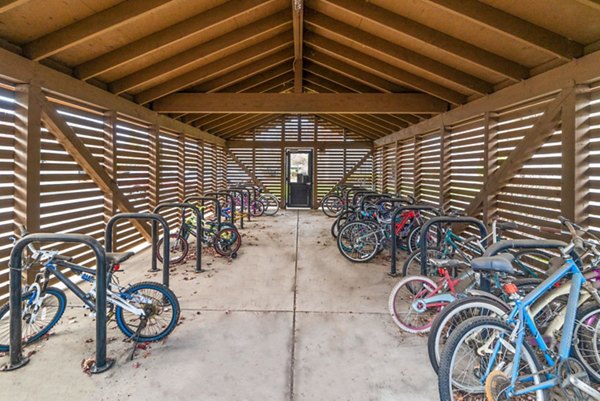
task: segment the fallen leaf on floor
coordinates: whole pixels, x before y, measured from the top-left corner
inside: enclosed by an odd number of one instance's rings
[[[84,373],[88,375],[91,375],[91,369],[95,363],[95,358],[90,358],[82,360],[81,366]]]
[[[85,343],[91,343],[95,341],[91,338],[89,338],[85,340]]]

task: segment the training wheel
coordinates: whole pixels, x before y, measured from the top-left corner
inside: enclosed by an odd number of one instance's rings
[[[236,259],[238,255],[237,256],[237,252],[235,252],[231,254],[231,258],[233,259]]]

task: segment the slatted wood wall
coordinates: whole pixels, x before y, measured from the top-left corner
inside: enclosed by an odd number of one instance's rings
[[[549,104],[558,96],[556,93],[524,101],[507,108],[490,111],[451,125],[376,148],[374,165],[378,190],[388,190],[393,187],[397,193],[414,196],[421,202],[439,205],[446,211],[453,209],[466,210],[475,197],[483,191],[485,182],[507,159],[515,147],[534,126]],[[578,87],[575,106],[564,103],[563,108],[574,107],[576,139],[572,139],[577,156],[575,169],[583,173],[576,179],[575,186],[581,189],[573,195],[564,177],[568,172],[564,168],[565,144],[560,123],[543,145],[499,191],[489,195],[484,208],[480,208],[475,215],[489,223],[494,219],[514,221],[520,228],[507,234],[509,238],[561,238],[553,234],[540,232],[540,227],[559,227],[557,216],[562,215],[574,215],[578,223],[586,224],[600,233],[600,82]],[[574,196],[580,212],[567,210],[563,200],[566,196]],[[559,119],[570,114],[563,112]]]
[[[225,187],[228,173],[226,153],[223,147],[154,126],[148,123],[52,94],[48,96],[49,101],[98,162],[117,183],[120,191],[129,200],[135,212],[150,212],[159,202],[180,202],[187,196]],[[40,231],[56,233],[79,233],[91,235],[102,243],[107,219],[119,211],[114,205],[110,196],[106,196],[56,139],[54,133],[41,123],[39,183],[40,187],[39,219]],[[8,289],[8,260],[11,248],[9,236],[18,231],[15,220],[17,167],[15,146],[17,142],[15,87],[5,83],[0,83],[0,304],[6,296]],[[115,246],[120,251],[141,249],[148,244],[130,222],[123,221],[116,226]],[[90,266],[95,265],[94,255],[86,246],[52,244],[48,246],[75,258],[75,262]],[[178,221],[178,211],[164,211],[172,228]]]
[[[232,140],[247,142],[251,146],[243,147],[230,147],[229,151],[265,186],[268,191],[281,199],[282,193],[282,171],[284,152],[287,142],[301,143],[306,142],[307,146],[299,146],[303,148],[311,148],[315,151],[316,163],[317,201],[313,203],[317,205],[328,192],[369,152],[369,148],[362,149],[313,147],[314,142],[345,143],[360,141],[364,143],[364,139],[358,135],[316,116],[308,115],[291,115],[276,119],[250,131],[232,138]],[[373,166],[370,158],[348,178],[346,182],[370,186],[373,182]],[[228,170],[228,176],[230,183],[252,180],[247,173],[230,157],[227,162]],[[268,148],[261,147],[261,142],[280,141],[280,146]]]

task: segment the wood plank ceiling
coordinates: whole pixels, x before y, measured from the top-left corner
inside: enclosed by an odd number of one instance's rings
[[[368,0],[196,0],[0,0],[0,46],[150,107],[153,101],[174,93],[254,92],[260,93],[425,93],[448,102],[448,108],[457,106],[600,49],[600,2],[596,0]],[[371,139],[376,139],[428,118],[430,114],[338,114],[319,115],[324,119]],[[229,138],[276,118],[279,114],[235,114],[213,113],[170,115],[175,118],[223,138]]]

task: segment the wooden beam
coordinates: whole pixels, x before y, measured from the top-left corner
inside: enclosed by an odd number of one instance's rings
[[[195,86],[190,89],[191,92],[200,92],[204,93],[209,92],[221,91],[230,86],[251,78],[256,75],[258,76],[269,73],[273,69],[283,69],[287,71],[291,70],[289,64],[289,60],[293,59],[293,49],[287,48],[270,56],[258,60],[251,64],[240,67],[226,74]]]
[[[546,95],[573,84],[584,84],[599,77],[598,67],[600,63],[600,51],[585,56],[581,58],[498,91],[483,98],[475,100],[467,104],[414,125],[376,141],[375,145],[380,146],[437,129],[442,118],[447,125],[452,125],[477,115],[482,115],[488,111],[495,111],[512,106],[521,102]]]
[[[436,47],[446,53],[494,72],[514,81],[519,81],[528,77],[529,73],[527,67],[485,50],[419,23],[372,4],[350,0],[323,0],[339,9],[343,12],[347,12],[415,40],[419,43]],[[311,0],[308,4],[310,6],[315,0]]]
[[[378,91],[390,93],[405,92],[406,89],[379,76],[368,72],[362,69],[357,68],[352,65],[330,56],[317,50],[312,49],[311,51],[305,52],[305,58],[338,74],[343,75],[361,83],[369,86]]]
[[[547,53],[568,61],[583,55],[583,46],[563,36],[505,12],[501,10],[475,0],[463,0],[459,3],[451,0],[425,0],[430,3],[454,14],[465,18],[472,22],[488,27],[507,37],[532,46]]]
[[[313,80],[311,82],[317,83],[327,81],[345,88],[345,90],[340,89],[337,93],[351,92],[364,93],[380,92],[377,89],[356,80],[346,75],[343,75],[332,70],[322,65],[317,64],[311,61],[307,61],[304,63],[305,69],[305,73],[308,78],[304,78],[309,81],[308,76]],[[312,79],[312,78],[317,76],[320,80]]]
[[[14,212],[16,225],[25,225],[30,232],[40,232],[40,207],[41,135],[41,111],[42,105],[40,101],[41,89],[38,83],[17,85],[15,95],[15,159],[14,182]],[[14,229],[18,232],[18,226]]]
[[[305,40],[307,44],[345,62],[392,82],[424,92],[454,104],[464,104],[468,98],[463,94],[411,73],[354,49],[310,32],[305,35]]]
[[[483,80],[446,65],[438,61],[361,30],[314,11],[307,10],[305,18],[306,23],[327,31],[339,38],[349,40],[358,45],[358,50],[365,49],[375,51],[381,55],[383,60],[393,58],[402,64],[411,68],[416,68],[426,73],[431,74],[455,84],[463,88],[478,94],[485,94],[493,92],[493,85]]]
[[[107,110],[117,110],[124,115],[153,124],[157,124],[163,127],[177,132],[181,132],[188,136],[209,142],[224,145],[223,140],[186,124],[159,114],[132,102],[45,66],[0,48],[0,76],[20,83],[38,81],[43,89]]]
[[[7,12],[11,10],[28,2],[30,0],[0,0],[0,14],[3,13]]]
[[[243,171],[249,176],[254,185],[258,186],[266,190],[266,189],[265,185],[261,182],[251,170],[247,168],[239,158],[227,148],[225,148],[227,154],[238,166]]]
[[[326,91],[334,93],[358,93],[356,91],[349,89],[345,86],[339,84],[330,80],[324,78],[320,76],[307,71],[304,75],[304,80],[309,83],[313,84],[320,88],[324,88]]]
[[[283,68],[276,71],[270,76],[266,74],[260,76],[260,80],[257,76],[250,80],[240,82],[237,84],[224,88],[221,92],[234,93],[250,92],[257,93],[262,93],[282,84],[294,79],[294,73],[290,71],[288,67],[284,73],[280,73],[283,69]]]
[[[162,77],[167,76],[174,77],[179,70],[189,70],[191,64],[199,68],[207,64],[207,60],[214,60],[223,57],[222,54],[233,48],[239,48],[254,43],[258,40],[262,41],[271,39],[276,33],[289,25],[290,12],[286,10],[254,22],[204,43],[153,64],[110,83],[109,88],[111,92],[118,94],[133,90],[150,82],[160,81]]]
[[[447,110],[447,103],[428,95],[407,93],[393,94],[388,93],[350,94],[282,94],[260,93],[241,93],[237,94],[225,93],[176,93],[160,99],[154,102],[154,110],[164,113],[270,113],[360,113],[375,114],[398,113],[438,113]]]
[[[29,58],[36,61],[49,57],[57,53],[72,47],[97,36],[120,27],[126,23],[129,23],[149,12],[154,11],[172,2],[172,0],[127,0],[112,7],[94,14],[90,16],[26,44],[23,48],[24,54]]]
[[[294,61],[293,65],[294,75],[294,93],[302,93],[303,71],[303,23],[304,7],[303,0],[291,0],[292,3],[293,17],[294,53]]]
[[[332,141],[263,141],[227,140],[227,146],[231,148],[269,149],[284,147],[310,147],[320,149],[372,149],[372,141],[354,141],[350,142]]]
[[[576,87],[566,98],[562,108],[561,121],[562,156],[561,215],[579,224],[586,224],[586,209],[589,203],[588,187],[590,174],[589,169],[589,117],[590,109],[589,105],[590,99],[588,86],[581,85]]]
[[[123,194],[118,187],[117,183],[112,179],[101,165],[94,157],[91,152],[77,136],[72,129],[58,113],[54,106],[45,99],[39,98],[42,105],[42,119],[48,127],[50,131],[69,154],[90,177],[98,186],[103,193],[110,196],[114,196],[114,200],[117,206],[122,212],[129,213],[135,212],[135,208]],[[147,241],[151,241],[151,236],[147,226],[144,223],[137,220],[131,220],[134,226]]]
[[[136,101],[141,104],[145,104],[179,90],[187,88],[199,83],[207,81],[212,78],[226,74],[230,71],[242,66],[248,65],[261,58],[270,56],[287,47],[291,44],[292,39],[288,33],[282,33],[268,40],[246,48],[233,54],[219,59],[202,67],[187,73],[181,75],[155,86],[140,93],[136,97]]]
[[[500,190],[521,170],[523,166],[547,140],[553,133],[560,123],[560,112],[564,101],[575,90],[572,88],[562,90],[557,96],[546,108],[543,115],[539,117],[532,127],[524,136],[517,145],[494,173],[490,174],[483,186],[482,190],[478,194],[465,209],[466,215],[475,215],[483,205],[485,197],[495,194]]]
[[[103,114],[103,166],[107,174],[113,181],[117,182],[117,174],[118,170],[117,161],[117,113],[114,111],[109,111]],[[105,225],[117,212],[117,206],[115,200],[117,195],[113,192],[110,194],[105,194],[104,199],[104,208],[103,215]],[[112,241],[112,249],[117,249],[117,240],[116,236],[113,236]]]
[[[599,10],[600,12],[600,0],[575,0],[578,2],[596,10]]]
[[[273,0],[239,0],[232,2],[228,2],[149,35],[84,63],[75,68],[76,75],[81,79],[86,80],[97,76],[103,73],[119,67],[127,63],[141,58],[150,53],[158,51],[187,39],[192,36],[205,34],[209,30],[221,25],[226,26],[231,24],[233,19],[241,13],[250,13],[260,6],[272,4]]]

